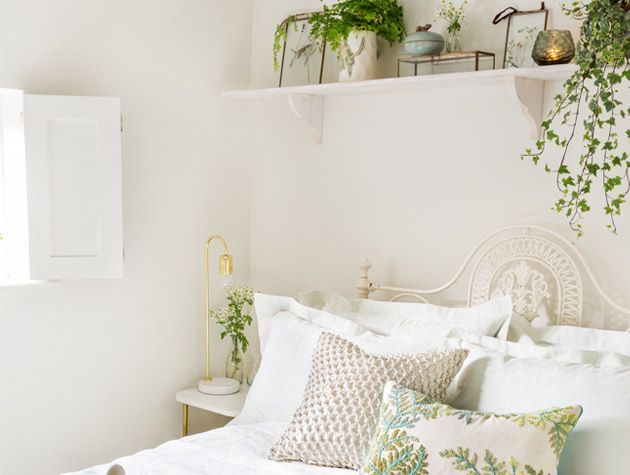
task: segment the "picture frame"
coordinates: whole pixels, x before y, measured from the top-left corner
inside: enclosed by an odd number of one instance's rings
[[[310,37],[310,26],[308,20],[312,13],[301,13],[288,17],[285,21],[286,34],[282,50],[280,69],[279,87],[285,87],[314,84],[322,84],[326,51],[326,44],[314,41]]]
[[[510,14],[508,21],[506,35],[503,64],[503,68],[512,68],[531,67],[536,66],[531,56],[532,50],[538,33],[547,29],[549,13],[543,1],[539,10],[520,11]]]

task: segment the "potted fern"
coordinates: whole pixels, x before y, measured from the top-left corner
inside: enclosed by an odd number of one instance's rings
[[[355,81],[373,79],[376,75],[377,41],[379,37],[392,44],[403,40],[406,34],[403,19],[403,8],[394,0],[343,0],[330,6],[324,6],[322,11],[310,15],[308,20],[311,27],[311,38],[320,45],[328,43],[336,53],[340,68],[340,81]],[[274,53],[278,52],[278,41],[275,42]]]

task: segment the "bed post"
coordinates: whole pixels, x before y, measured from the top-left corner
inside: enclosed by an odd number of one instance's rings
[[[361,270],[361,276],[358,281],[356,285],[358,292],[359,297],[365,299],[369,298],[371,283],[368,275],[369,271],[372,266],[366,257],[359,267]]]

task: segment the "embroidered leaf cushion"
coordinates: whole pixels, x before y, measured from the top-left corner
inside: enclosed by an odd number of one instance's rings
[[[398,383],[388,382],[385,386],[378,424],[370,446],[367,458],[361,472],[372,475],[393,474],[446,474],[543,475],[557,475],[557,466],[568,435],[579,420],[583,409],[579,406],[548,409],[533,413],[513,414],[496,414],[455,409],[419,392],[409,389]]]
[[[355,344],[339,336],[324,331],[319,338],[312,359],[312,365],[303,399],[284,434],[271,448],[270,458],[279,461],[295,460],[317,465],[357,469],[361,467],[378,417],[380,401],[384,384],[391,379],[396,379],[439,400],[444,398],[448,387],[460,368],[467,355],[467,350],[457,349],[409,355],[375,355],[367,353]]]

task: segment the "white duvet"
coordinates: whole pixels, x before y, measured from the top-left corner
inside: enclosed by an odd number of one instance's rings
[[[166,474],[170,475],[225,474],[235,475],[256,474],[282,475],[287,474],[313,474],[334,475],[356,473],[350,470],[326,468],[291,462],[276,462],[266,459],[271,446],[280,436],[286,428],[287,423],[265,422],[240,425],[231,425],[218,429],[165,443],[153,449],[142,451],[130,456],[120,458],[110,464],[93,467],[76,473],[82,475],[105,475],[109,467],[114,463],[121,465],[128,475]]]

